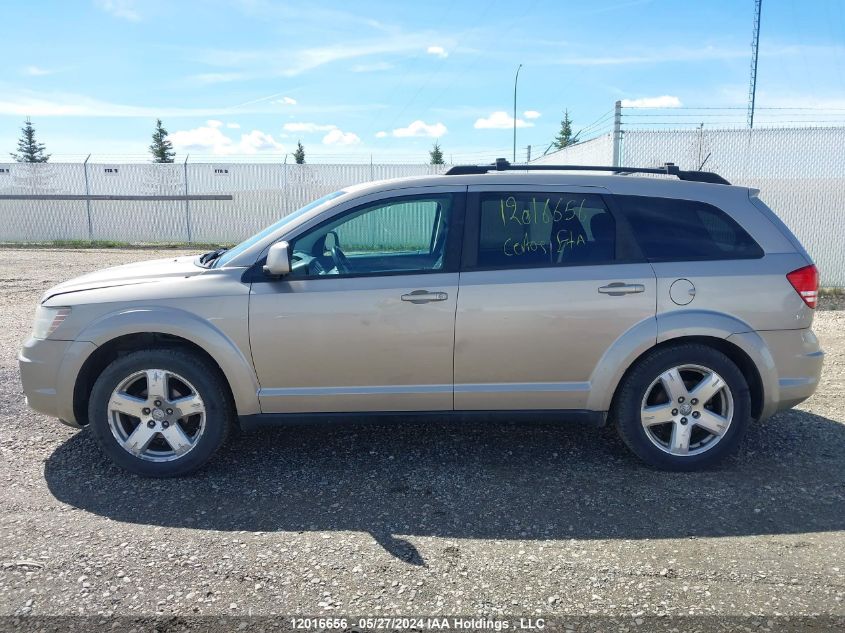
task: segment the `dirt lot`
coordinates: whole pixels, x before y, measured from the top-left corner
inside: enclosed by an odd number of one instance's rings
[[[152,251],[0,250],[2,317],[0,348],[2,419],[0,437],[0,614],[488,614],[845,614],[845,312],[819,311],[815,328],[828,354],[820,391],[798,409],[752,427],[739,455],[717,470],[687,475],[649,471],[633,459],[610,431],[546,425],[388,425],[274,430],[236,437],[209,468],[193,478],[165,481],[140,480],[107,464],[86,432],[78,433],[30,410],[24,404],[16,361],[18,347],[28,334],[37,297],[50,285],[93,269],[161,255]]]

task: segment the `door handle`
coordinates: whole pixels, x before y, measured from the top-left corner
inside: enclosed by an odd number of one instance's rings
[[[444,301],[448,299],[447,293],[443,292],[433,292],[425,290],[415,290],[413,292],[401,295],[401,300],[417,304],[426,303],[436,301]]]
[[[627,284],[623,282],[614,282],[598,288],[598,293],[607,294],[613,296],[621,296],[627,294],[640,293],[644,292],[645,288],[643,284]]]

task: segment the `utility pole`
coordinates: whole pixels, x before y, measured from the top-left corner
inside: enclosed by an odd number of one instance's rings
[[[753,23],[752,48],[752,59],[751,63],[747,121],[749,130],[753,128],[756,93],[756,86],[759,42],[761,7],[762,0],[755,0],[755,10]]]
[[[520,63],[516,71],[514,86],[514,97],[513,120],[513,162],[516,163],[516,149],[517,127],[517,84],[518,80],[519,72],[522,67]]]
[[[613,132],[612,159],[613,166],[620,166],[621,143],[622,133],[621,129],[622,109],[621,100],[617,100],[615,103]]]

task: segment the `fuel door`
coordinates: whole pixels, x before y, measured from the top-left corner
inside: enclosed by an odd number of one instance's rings
[[[686,305],[692,302],[696,293],[695,285],[689,280],[684,278],[675,280],[671,285],[669,292],[671,300],[677,305]]]

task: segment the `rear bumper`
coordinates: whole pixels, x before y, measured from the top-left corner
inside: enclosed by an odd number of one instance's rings
[[[84,361],[96,347],[93,343],[29,338],[23,345],[18,357],[22,385],[28,406],[36,411],[54,417],[71,426],[80,428],[73,413],[73,388],[80,369]]]
[[[819,345],[818,340],[810,328],[804,329],[759,331],[731,335],[727,340],[738,345],[751,357],[760,375],[763,391],[763,404],[760,419],[765,419],[779,411],[793,407],[811,396],[817,388],[822,369],[824,354]]]
[[[758,332],[769,348],[776,365],[778,377],[778,396],[775,405],[775,412],[790,408],[809,398],[815,391],[818,386],[823,364],[824,353],[821,349],[817,338],[810,328],[799,330],[770,331]]]

